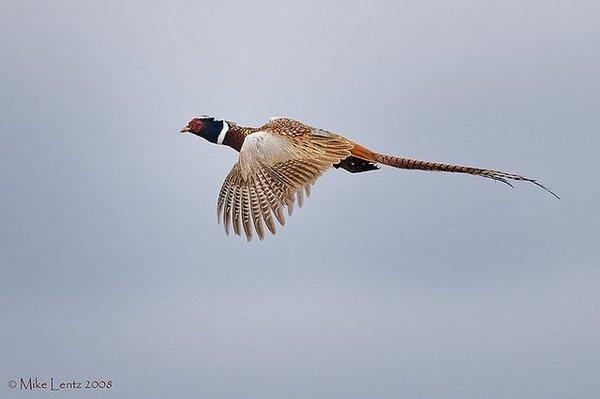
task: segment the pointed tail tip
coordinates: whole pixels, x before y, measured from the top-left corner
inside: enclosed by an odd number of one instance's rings
[[[553,196],[558,200],[561,200],[561,197],[553,191],[550,189],[541,184],[536,181],[533,181],[533,183]]]
[[[537,180],[529,178],[521,178],[524,180],[533,184],[550,194],[558,200],[561,200],[560,196],[557,194],[552,190],[537,181]]]

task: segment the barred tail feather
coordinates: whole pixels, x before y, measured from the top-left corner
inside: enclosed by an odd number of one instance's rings
[[[392,156],[371,152],[372,161],[397,168],[430,171],[439,171],[455,173],[461,173],[484,177],[499,181],[508,185],[514,188],[509,180],[529,182],[537,186],[546,191],[558,199],[561,199],[557,194],[535,180],[530,178],[515,174],[489,169],[439,163],[436,162],[424,161],[401,157]]]

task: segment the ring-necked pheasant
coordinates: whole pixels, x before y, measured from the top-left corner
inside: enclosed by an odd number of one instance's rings
[[[284,117],[272,118],[262,127],[243,127],[229,121],[217,120],[212,117],[202,116],[191,120],[181,133],[190,132],[213,143],[226,145],[239,152],[239,159],[226,178],[219,193],[217,207],[218,222],[223,222],[227,235],[232,225],[234,233],[241,236],[242,228],[247,239],[251,240],[255,230],[261,241],[265,234],[265,224],[270,233],[275,234],[275,219],[283,226],[285,222],[283,207],[291,216],[295,200],[302,207],[304,196],[310,196],[310,187],[325,171],[332,167],[344,169],[352,173],[356,173],[379,169],[377,163],[398,168],[463,173],[493,179],[512,186],[509,180],[530,182],[547,191],[558,198],[556,194],[533,179],[514,174],[488,169],[446,164],[385,155],[370,150],[337,134]]]

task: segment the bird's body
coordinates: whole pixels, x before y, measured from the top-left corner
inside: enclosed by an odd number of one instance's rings
[[[365,172],[378,169],[377,163],[404,169],[413,169],[471,174],[500,181],[510,185],[509,180],[526,181],[533,183],[557,196],[534,180],[518,175],[488,169],[438,163],[385,155],[370,150],[340,135],[287,118],[272,118],[261,127],[244,127],[228,121],[216,120],[210,116],[193,119],[181,132],[190,132],[217,144],[229,146],[240,153],[239,159],[226,178],[219,193],[217,204],[218,221],[223,222],[227,235],[232,227],[236,235],[244,234],[249,241],[255,232],[261,240],[265,236],[265,227],[275,235],[275,219],[283,226],[285,222],[283,207],[291,215],[295,201],[302,207],[304,197],[310,195],[310,187],[330,167],[341,168],[353,173]]]

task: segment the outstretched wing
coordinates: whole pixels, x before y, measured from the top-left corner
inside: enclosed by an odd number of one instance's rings
[[[242,228],[247,239],[251,240],[255,230],[260,240],[264,238],[265,232],[264,225],[274,235],[276,231],[275,219],[283,226],[285,222],[283,208],[287,207],[290,216],[295,200],[302,207],[304,195],[310,195],[310,187],[322,173],[341,160],[349,156],[353,144],[342,137],[286,119],[277,119],[264,126],[263,130],[253,133],[246,137],[241,149],[239,159],[225,180],[218,198],[217,211],[219,223],[222,219],[227,235],[232,227],[235,234],[241,235]],[[280,124],[287,123],[288,130]]]

